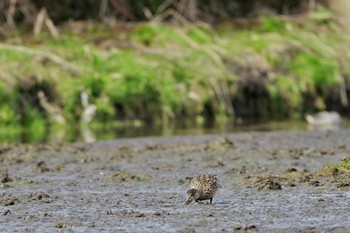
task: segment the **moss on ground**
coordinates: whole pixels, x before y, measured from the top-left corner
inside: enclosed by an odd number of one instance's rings
[[[338,163],[333,164],[329,164],[325,166],[325,168],[332,169],[337,169],[341,171],[345,171],[350,172],[350,156],[349,158],[345,158]]]

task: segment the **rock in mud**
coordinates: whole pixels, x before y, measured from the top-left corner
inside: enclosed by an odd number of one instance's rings
[[[226,137],[224,137],[217,140],[209,142],[208,143],[204,145],[203,149],[206,150],[215,150],[225,148],[234,148],[235,146],[233,142]]]
[[[1,201],[1,204],[4,206],[6,206],[14,205],[21,202],[15,197],[8,197],[4,199]]]
[[[297,172],[297,169],[295,168],[288,168],[286,172],[288,173]]]
[[[37,167],[38,169],[41,173],[50,172],[58,171],[64,169],[65,165],[64,164],[60,164],[55,167],[52,168],[48,167],[44,161],[40,161],[37,163]]]
[[[272,177],[260,177],[255,181],[254,186],[257,190],[281,190],[282,188],[282,186]]]
[[[0,180],[2,184],[3,183],[12,182],[13,180],[13,179],[9,177],[8,171],[6,168],[1,174]]]
[[[49,169],[44,161],[40,161],[37,163],[37,167],[41,173],[48,172],[51,170]]]
[[[312,186],[317,187],[321,185],[319,181],[317,180],[313,180],[315,181],[311,181],[309,184]]]
[[[59,229],[66,228],[70,228],[73,226],[71,225],[73,224],[60,222],[55,224],[55,228],[61,228]]]
[[[348,182],[342,182],[338,183],[336,187],[339,188],[350,187],[350,181]]]
[[[244,226],[239,226],[234,228],[234,232],[239,231],[237,232],[246,231],[257,231],[257,227],[254,225],[247,225],[249,226],[246,226],[242,227]]]
[[[137,181],[142,181],[152,179],[152,177],[151,176],[147,174],[143,174],[137,175],[130,173],[127,171],[120,171],[111,176],[110,179],[114,181],[124,182]]]
[[[42,192],[37,192],[39,193],[33,193],[29,195],[29,198],[32,200],[40,200],[49,198],[51,197],[47,194]]]
[[[122,210],[124,211],[121,211],[117,214],[124,217],[145,217],[145,214],[143,213],[138,212],[134,211],[130,210],[132,211]]]
[[[9,209],[7,209],[1,214],[5,216],[12,213],[11,212]]]

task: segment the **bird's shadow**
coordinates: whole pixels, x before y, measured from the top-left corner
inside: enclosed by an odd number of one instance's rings
[[[212,203],[206,202],[208,201],[194,202],[193,205],[208,206],[215,205],[213,206],[218,205],[234,205],[234,202],[230,200],[226,200],[222,201],[213,201]]]
[[[233,201],[229,200],[223,200],[225,201],[220,201],[214,202],[211,204],[225,205],[232,205],[235,203]]]

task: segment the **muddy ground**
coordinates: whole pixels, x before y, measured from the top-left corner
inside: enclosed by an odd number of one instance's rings
[[[350,174],[334,168],[324,168],[326,164],[338,162],[350,155],[350,129],[337,131],[294,132],[255,132],[218,135],[131,139],[126,139],[88,144],[79,143],[66,145],[4,145],[0,147],[1,174],[0,201],[0,232],[53,232],[57,231],[70,232],[224,232],[247,231],[278,232],[350,232]],[[191,177],[199,173],[217,174],[222,187],[214,198],[213,204],[196,204],[184,205],[186,191]]]

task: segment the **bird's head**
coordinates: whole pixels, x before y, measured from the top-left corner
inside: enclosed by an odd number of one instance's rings
[[[193,201],[197,200],[199,198],[200,194],[198,190],[196,189],[189,189],[187,192],[186,196],[186,200],[185,204],[187,205]]]

